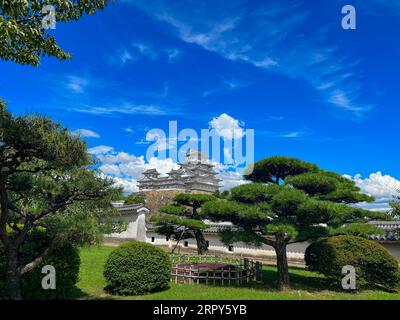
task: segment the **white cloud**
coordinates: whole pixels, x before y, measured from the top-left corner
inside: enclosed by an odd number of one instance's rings
[[[160,45],[154,46],[151,44],[143,42],[133,42],[130,47],[126,48],[126,47],[118,49],[109,59],[109,63],[112,65],[117,65],[121,67],[126,65],[131,62],[135,62],[142,58],[153,60],[156,60],[160,58],[164,58],[170,63],[175,63],[180,59],[182,55],[182,51],[177,48],[172,47],[164,48]]]
[[[113,114],[132,115],[149,115],[160,116],[165,115],[178,114],[179,111],[166,106],[151,104],[139,104],[126,102],[120,105],[98,106],[88,106],[76,108],[73,110],[78,112],[99,115],[109,115]]]
[[[155,60],[158,56],[158,55],[151,45],[143,43],[144,42],[135,42],[137,43],[132,43],[132,47],[136,50],[142,55],[152,60]]]
[[[110,57],[109,62],[112,65],[117,65],[122,67],[130,62],[136,61],[137,59],[129,50],[125,48],[120,48],[122,49],[117,50],[117,52],[113,55]]]
[[[210,127],[215,130],[218,135],[226,139],[240,139],[244,136],[243,123],[225,113],[224,113],[219,116],[212,119],[209,123]]]
[[[99,146],[93,147],[88,149],[88,152],[94,155],[103,154],[111,151],[115,148],[109,146],[101,145]]]
[[[222,181],[221,184],[221,191],[229,190],[240,185],[247,183],[249,183],[249,181],[244,180],[242,174],[238,172],[230,171],[221,171],[218,176]]]
[[[388,200],[392,199],[395,194],[396,196],[397,190],[400,190],[400,181],[389,175],[384,175],[379,171],[371,174],[366,178],[364,180],[360,174],[355,175],[354,177],[346,176],[355,182],[356,184],[361,190],[364,193],[374,197],[378,200]]]
[[[179,60],[182,54],[180,50],[176,48],[170,48],[165,50],[167,57],[168,62],[170,63],[174,63]]]
[[[69,89],[75,93],[83,93],[88,85],[89,83],[90,82],[86,79],[82,77],[76,76],[68,76],[67,79],[68,79],[67,86]]]
[[[97,133],[91,130],[85,129],[78,129],[74,131],[73,130],[72,134],[83,137],[98,138],[100,138],[100,135]]]
[[[147,163],[143,156],[137,156],[124,152],[115,152],[112,147],[104,146],[99,146],[90,149],[91,153],[95,154],[101,163],[100,169],[104,174],[113,178],[117,185],[123,187],[125,193],[135,192],[138,191],[137,182],[143,177],[142,173],[149,169],[155,169],[163,176],[164,176],[173,169],[178,169],[179,165],[170,158],[164,159],[159,159],[153,156]],[[218,173],[218,177],[222,180],[221,186],[221,190],[227,190],[239,185],[246,183],[241,173],[235,170],[237,168],[213,162],[215,169]]]
[[[126,194],[130,194],[134,192],[138,192],[139,190],[138,186],[138,182],[134,179],[115,177],[113,179],[115,183],[116,186],[121,187],[123,188],[123,192]]]
[[[373,107],[361,102],[362,84],[355,69],[356,64],[339,51],[338,47],[327,44],[327,28],[316,27],[311,29],[315,12],[304,6],[301,1],[271,1],[256,4],[248,10],[242,10],[246,0],[205,2],[191,1],[182,5],[176,2],[159,0],[151,3],[147,1],[131,0],[130,3],[142,9],[154,18],[170,24],[174,29],[177,36],[185,42],[196,44],[229,60],[245,62],[268,71],[285,75],[293,79],[300,79],[311,85],[315,90],[319,91],[326,101],[340,110],[359,116]],[[309,27],[309,33],[306,40],[303,35],[305,24]],[[382,3],[387,2],[394,3],[396,0],[375,0]]]
[[[110,175],[119,175],[122,173],[117,165],[109,164],[105,164],[100,166],[100,170],[105,174]]]
[[[287,133],[283,134],[277,136],[279,137],[284,138],[299,138],[303,135],[301,134],[303,133],[296,131]]]
[[[355,182],[356,185],[360,188],[361,192],[369,195],[374,197],[377,200],[373,203],[369,204],[361,204],[362,207],[378,211],[386,211],[390,209],[388,202],[390,202],[397,193],[397,190],[400,190],[400,181],[393,177],[389,175],[384,175],[379,171],[375,173],[372,173],[367,177],[363,179],[360,174],[355,175],[354,177],[347,175],[344,176]]]

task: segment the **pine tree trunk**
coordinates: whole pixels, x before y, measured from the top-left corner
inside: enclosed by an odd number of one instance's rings
[[[8,270],[7,274],[8,280],[8,294],[10,299],[13,300],[22,300],[21,285],[21,279],[22,275],[21,274],[18,270],[18,255],[16,250],[15,249],[11,249],[9,250],[8,259]]]
[[[196,229],[194,230],[193,231],[196,239],[197,245],[197,250],[199,255],[201,255],[205,253],[208,249],[207,243],[201,230]]]
[[[277,263],[278,279],[278,290],[283,291],[290,288],[289,274],[287,256],[286,249],[287,243],[284,238],[283,234],[278,233],[276,236],[276,242],[274,247],[276,254]]]

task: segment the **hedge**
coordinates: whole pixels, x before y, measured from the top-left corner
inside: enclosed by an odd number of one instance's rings
[[[104,270],[104,274],[106,281],[106,291],[112,294],[127,295],[140,295],[163,290],[168,288],[171,274],[171,262],[168,254],[161,249],[150,244],[138,242],[131,242],[122,245],[115,249],[109,256],[106,262]]]
[[[355,236],[346,235],[332,237],[320,240],[311,244],[306,250],[305,255],[305,260],[307,267],[324,275],[339,285],[344,276],[341,272],[344,265],[350,265],[354,267],[357,275],[356,280],[357,289],[376,287],[381,287],[392,290],[398,287],[400,279],[399,267],[397,259],[379,243]]]

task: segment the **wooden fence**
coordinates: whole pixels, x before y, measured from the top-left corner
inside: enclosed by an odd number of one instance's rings
[[[235,285],[239,286],[251,282],[262,282],[262,265],[260,262],[251,260],[246,258],[242,259],[236,259],[214,256],[174,256],[173,261],[171,279],[176,283],[226,285]]]

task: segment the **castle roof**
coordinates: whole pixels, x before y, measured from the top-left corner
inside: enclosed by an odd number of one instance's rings
[[[208,192],[216,192],[219,188],[219,181],[222,181],[216,177],[217,173],[214,169],[213,164],[205,163],[206,159],[205,155],[200,152],[190,149],[186,155],[186,161],[182,163],[179,163],[179,169],[173,169],[164,176],[160,176],[156,169],[150,169],[144,172],[144,176],[143,179],[139,180],[139,186],[140,190],[153,190],[171,188],[185,189],[189,191],[194,190],[200,190]]]

